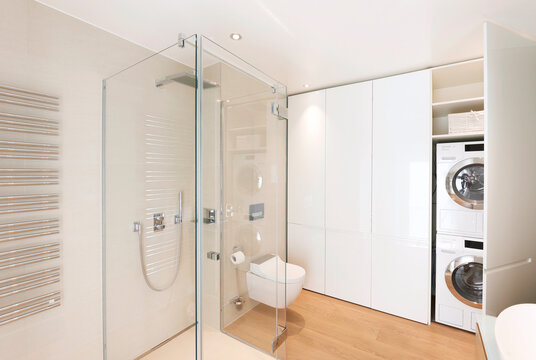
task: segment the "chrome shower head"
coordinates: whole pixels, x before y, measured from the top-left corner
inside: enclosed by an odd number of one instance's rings
[[[194,70],[189,70],[191,71],[187,71],[175,74],[169,75],[163,79],[155,81],[155,86],[158,87],[166,85],[172,82],[175,82],[186,85],[186,86],[195,87],[196,81]],[[203,83],[205,89],[219,86],[219,84],[205,80]]]

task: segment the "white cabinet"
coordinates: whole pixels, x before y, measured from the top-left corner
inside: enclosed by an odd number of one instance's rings
[[[306,273],[304,288],[321,293],[325,293],[325,90],[324,90],[289,97],[288,146],[288,262],[304,267]]]
[[[429,70],[289,97],[288,163],[289,167],[288,250],[289,262],[302,266],[307,271],[304,288],[425,323],[429,322],[430,304],[431,144],[431,81]]]
[[[328,89],[326,95],[326,211],[325,215],[327,228],[369,233],[371,225],[371,182],[372,124],[372,81]]]
[[[325,228],[307,226],[289,223],[288,226],[288,259],[290,263],[298,265],[302,267],[306,270],[306,274],[304,284],[304,288],[310,290],[320,293],[325,293]]]
[[[533,218],[536,213],[536,191],[534,191],[534,180],[536,176],[536,143],[533,138],[536,131],[536,43],[490,23],[485,26],[485,65],[486,122],[485,145],[486,156],[485,171],[486,187],[484,196],[486,216],[485,221],[485,296],[484,307],[486,314],[495,316],[507,307],[520,303],[536,303],[536,223]]]
[[[322,90],[289,97],[288,146],[288,223],[307,225],[315,227],[324,227],[325,197],[325,90]]]
[[[429,323],[430,305],[430,276],[431,172],[431,86],[430,71],[426,70],[373,81],[373,146],[372,245],[372,307],[382,311],[424,323]]]
[[[370,279],[371,273],[371,247],[370,242],[371,238],[370,233],[364,233],[326,229],[326,295],[331,296],[364,306],[370,307],[371,283]]]
[[[325,184],[326,206],[325,212],[326,226],[326,294],[338,298],[370,307],[370,274],[371,188],[372,116],[372,81],[333,88],[326,90],[326,163]]]

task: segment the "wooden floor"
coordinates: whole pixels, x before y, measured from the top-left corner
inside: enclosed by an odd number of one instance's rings
[[[435,323],[425,325],[315,293],[304,290],[287,311],[287,325],[289,333],[287,344],[287,360],[368,359],[447,359],[451,360],[476,359],[475,335],[471,333]],[[257,347],[269,352],[271,342],[275,335],[275,309],[260,304],[230,325],[225,330]]]

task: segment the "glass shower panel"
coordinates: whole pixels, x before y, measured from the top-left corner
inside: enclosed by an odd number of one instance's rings
[[[286,107],[286,89],[260,72],[207,39],[202,38],[202,76],[205,84],[201,99],[201,204],[204,221],[201,227],[202,287],[203,359],[220,359],[222,350],[215,346],[215,338],[222,333],[251,345],[266,354],[261,354],[249,347],[240,350],[252,352],[250,358],[285,358],[285,345],[272,347],[272,341],[286,329],[286,285],[286,121],[277,115],[277,106]]]
[[[175,45],[140,62],[105,80],[104,85],[104,183],[105,189],[104,208],[105,226],[104,230],[105,326],[105,358],[111,360],[142,358],[147,359],[196,359],[196,324],[195,212],[196,190],[195,186],[196,54],[195,37],[183,47]]]

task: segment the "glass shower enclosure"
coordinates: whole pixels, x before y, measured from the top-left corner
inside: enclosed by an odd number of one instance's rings
[[[103,83],[103,237],[104,359],[284,359],[286,352],[286,137],[287,124],[283,113],[286,108],[286,88],[207,38],[193,35],[107,78]]]

